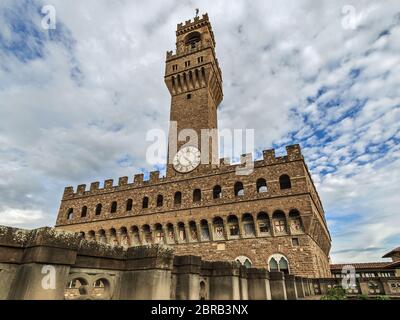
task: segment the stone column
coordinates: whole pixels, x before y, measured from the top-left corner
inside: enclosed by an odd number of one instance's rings
[[[239,270],[239,280],[240,296],[240,300],[248,300],[249,298],[248,279],[248,272],[247,274],[248,269],[246,267],[242,266],[241,266]]]
[[[174,265],[173,274],[175,275],[176,281],[175,299],[180,300],[200,300],[200,278],[201,258],[197,256],[174,256]]]
[[[257,219],[257,214],[256,214],[255,218],[253,214],[253,218],[254,224],[255,233],[255,237],[259,237],[260,235],[259,227]]]
[[[274,300],[287,300],[287,297],[285,283],[285,275],[281,272],[274,271],[269,273],[270,275],[270,279],[271,299]]]
[[[271,300],[270,284],[269,273],[267,270],[263,269],[249,268],[251,269],[247,269],[247,273],[248,291],[249,300]]]
[[[186,241],[184,241],[184,243],[188,243],[191,242],[190,239],[191,235],[190,234],[190,229],[188,224],[186,222],[184,225],[184,228],[186,236]]]
[[[285,275],[285,285],[287,296],[287,300],[297,300],[298,297],[297,292],[296,284],[294,275]]]
[[[365,295],[369,295],[370,293],[369,294],[368,279],[366,278],[359,278],[359,282],[360,286],[361,294]]]
[[[209,221],[207,221],[208,229],[209,231],[209,235],[210,241],[214,241],[214,227],[212,221],[210,224]]]
[[[169,300],[171,296],[170,287],[171,289],[171,283],[173,263],[173,250],[157,245],[149,247],[147,246],[133,247],[129,248],[127,252],[126,270],[122,275],[121,284],[120,299],[125,300]]]
[[[310,296],[310,292],[308,284],[308,279],[306,278],[302,278],[302,284],[304,288],[305,294],[305,296]]]
[[[302,278],[298,276],[295,276],[296,290],[298,299],[299,298],[304,298],[305,296],[304,288],[302,284]]]
[[[210,282],[209,286],[210,290],[210,300],[239,300],[240,298],[239,270],[239,266],[235,263],[227,262],[203,262],[202,268],[207,268],[211,269],[212,275],[209,280]]]
[[[1,259],[9,259],[20,264],[10,288],[8,299],[17,300],[63,300],[65,288],[71,265],[75,263],[77,253],[81,240],[78,235],[57,232],[51,228],[44,228],[33,230],[29,232],[12,228],[0,227],[0,255]],[[15,251],[16,256],[10,252],[19,246],[19,249],[24,246],[26,250],[19,250]],[[24,243],[17,244],[21,237],[25,238]],[[4,245],[8,242],[9,243],[7,251]],[[18,261],[14,261],[17,256]]]

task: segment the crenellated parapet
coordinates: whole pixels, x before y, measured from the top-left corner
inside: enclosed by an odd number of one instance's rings
[[[118,183],[115,184],[113,179],[108,179],[104,181],[102,189],[100,186],[100,182],[96,181],[91,183],[88,190],[86,184],[77,185],[76,192],[72,186],[70,186],[65,188],[63,196],[63,199],[68,199],[77,196],[87,196],[99,194],[99,192],[124,190],[134,188],[138,188],[146,186],[158,185],[163,183],[167,183],[176,181],[176,177],[167,178],[164,176],[160,176],[160,171],[153,171],[149,173],[149,179],[144,181],[144,174],[135,174],[130,183],[128,176],[118,178]],[[286,147],[287,154],[284,156],[275,157],[275,149],[265,150],[262,152],[263,158],[254,160],[254,168],[287,163],[303,159],[300,146],[297,144],[295,145],[291,145]],[[241,155],[239,163],[233,163],[230,158],[221,158],[218,166],[212,172],[213,174],[221,172],[221,173],[234,171],[239,167],[243,166],[252,162],[254,156],[250,153]],[[199,176],[202,174],[200,172],[195,174]]]

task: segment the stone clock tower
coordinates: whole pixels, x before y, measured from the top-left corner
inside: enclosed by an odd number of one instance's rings
[[[176,54],[171,51],[167,52],[165,78],[165,82],[171,95],[171,105],[170,118],[171,124],[169,137],[167,173],[167,177],[183,174],[194,171],[203,171],[213,163],[218,162],[218,139],[212,139],[208,136],[208,145],[202,147],[201,136],[203,129],[217,129],[217,108],[223,98],[221,72],[215,52],[215,39],[207,13],[201,17],[197,17],[192,21],[188,21],[184,24],[178,24],[176,34]],[[185,136],[184,129],[191,130],[197,134],[197,139],[193,140]],[[183,139],[176,139],[180,132]],[[188,145],[193,147],[183,148]],[[174,126],[176,123],[176,131]],[[173,143],[170,141],[178,141]]]

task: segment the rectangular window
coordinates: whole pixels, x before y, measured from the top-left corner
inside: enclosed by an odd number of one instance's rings
[[[199,57],[198,58],[198,63],[202,63],[203,61],[203,56]]]
[[[299,239],[297,238],[292,238],[292,245],[295,246],[299,246]]]
[[[189,67],[190,65],[190,61],[186,61],[185,63],[185,67]]]
[[[173,65],[172,67],[173,71],[176,71],[178,69],[178,65]]]

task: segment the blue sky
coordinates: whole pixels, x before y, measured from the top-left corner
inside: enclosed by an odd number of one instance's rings
[[[163,82],[165,51],[174,49],[176,24],[193,17],[195,8],[209,13],[217,43],[217,53],[223,73],[225,97],[218,114],[220,128],[255,128],[257,151],[274,147],[281,153],[287,144],[300,143],[323,203],[333,240],[331,255],[333,262],[369,261],[378,260],[387,251],[400,245],[400,196],[400,130],[400,7],[397,1],[353,1],[356,26],[349,29],[343,8],[349,4],[345,1],[323,4],[318,1],[203,1],[114,1],[51,1],[55,8],[57,21],[55,30],[44,30],[41,26],[43,1],[5,1],[0,4],[0,161],[0,224],[31,228],[46,225],[54,225],[63,187],[145,172],[154,169],[145,161],[146,131],[155,128],[167,129],[169,114],[169,94]]]

